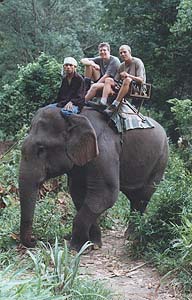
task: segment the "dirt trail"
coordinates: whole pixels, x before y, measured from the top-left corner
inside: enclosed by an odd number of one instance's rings
[[[111,230],[104,233],[102,238],[103,244],[102,248],[91,252],[82,256],[80,266],[81,274],[89,275],[96,279],[105,280],[106,286],[114,291],[114,295],[113,300],[182,300],[176,294],[174,290],[168,287],[168,283],[160,284],[161,278],[155,269],[142,261],[133,261],[128,256],[122,231]]]

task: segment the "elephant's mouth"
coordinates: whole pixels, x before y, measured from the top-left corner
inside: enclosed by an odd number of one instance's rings
[[[68,165],[64,167],[63,166],[63,165],[52,167],[46,169],[46,178],[43,179],[43,183],[46,180],[50,179],[54,177],[62,176],[64,174],[68,174],[71,170],[73,168],[73,164],[71,162],[69,166]]]

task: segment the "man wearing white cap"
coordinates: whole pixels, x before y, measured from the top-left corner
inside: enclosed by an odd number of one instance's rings
[[[58,96],[57,99],[57,106],[63,108],[63,112],[67,111],[66,112],[66,114],[75,113],[79,113],[81,110],[84,104],[85,90],[84,81],[83,77],[76,72],[77,65],[77,61],[72,57],[66,57],[63,64],[64,74],[61,86],[59,90]]]

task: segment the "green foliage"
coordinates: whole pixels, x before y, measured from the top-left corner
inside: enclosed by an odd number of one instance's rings
[[[170,51],[172,52],[174,62],[175,66],[176,82],[176,93],[171,97],[175,97],[184,99],[190,97],[192,89],[190,79],[192,75],[192,68],[191,70],[192,62],[192,55],[190,50],[192,46],[191,36],[192,32],[192,23],[191,19],[192,11],[192,6],[191,1],[187,0],[180,0],[177,8],[178,12],[173,26],[171,26],[170,31],[172,35]],[[180,76],[182,74],[185,76]]]
[[[192,137],[191,133],[192,127],[192,100],[189,99],[183,100],[176,99],[172,99],[167,102],[172,105],[171,107],[171,111],[174,115],[174,119],[177,123],[177,128],[176,128],[179,133],[179,135],[182,139],[181,143],[179,147],[178,151],[183,159],[187,168],[191,171],[192,171]]]
[[[3,300],[5,299],[10,300],[18,300],[27,299],[34,300],[32,299],[43,300],[49,299],[52,300],[62,300],[65,299],[61,296],[55,296],[51,293],[49,288],[43,287],[42,281],[41,283],[38,278],[31,278],[25,274],[27,273],[21,269],[14,271],[13,265],[12,267],[11,265],[1,272],[0,270],[0,299]]]
[[[19,226],[18,222],[20,215],[19,207],[18,203],[14,203],[16,204],[12,204],[9,208],[0,209],[0,252],[3,252],[9,250],[7,249],[15,248],[16,244],[16,241],[14,235],[15,232],[19,232]]]
[[[180,226],[176,224],[173,224],[173,229],[175,233],[175,235],[179,237],[178,238],[172,241],[172,248],[178,252],[178,255],[180,263],[179,264],[185,269],[189,269],[192,265],[192,213],[188,213],[190,214],[184,214],[182,217],[182,221]]]
[[[131,46],[133,55],[141,58],[144,62],[146,69],[147,77],[147,81],[152,83],[152,100],[151,105],[157,109],[166,112],[165,118],[170,120],[170,112],[166,100],[175,97],[184,99],[189,97],[192,91],[191,80],[192,73],[191,34],[191,4],[190,0],[172,0],[149,1],[139,0],[140,1],[113,0],[105,3],[105,14],[103,18],[103,30],[108,34],[109,40],[115,47],[117,52],[119,45],[127,43]]]
[[[41,0],[37,1],[35,0],[27,2],[22,0],[18,0],[17,3],[13,0],[8,0],[3,2],[0,6],[1,19],[0,20],[0,51],[0,72],[4,83],[9,82],[14,76],[18,64],[24,65],[35,60],[39,55],[39,53],[44,52],[49,55],[56,57],[59,61],[63,61],[63,56],[74,56],[78,59],[83,56],[83,51],[93,45],[95,46],[100,41],[99,32],[99,28],[95,25],[100,16],[102,8],[102,0],[96,0],[91,1],[87,0],[78,0],[74,6],[74,1],[64,0]]]
[[[30,250],[28,252],[33,262],[35,271],[35,275],[40,278],[44,278],[47,282],[47,285],[53,287],[55,294],[67,295],[70,294],[73,288],[75,279],[76,278],[80,260],[80,256],[86,249],[92,245],[90,242],[87,242],[75,256],[72,260],[70,256],[66,242],[63,249],[59,245],[56,237],[54,249],[49,243],[47,247],[44,243],[41,243],[38,253],[33,254]]]
[[[106,300],[111,298],[111,293],[96,281],[94,282],[78,276],[78,271],[81,254],[92,244],[86,243],[76,255],[72,257],[69,252],[66,244],[62,248],[58,243],[56,238],[54,248],[49,244],[39,243],[39,249],[31,251],[27,251],[28,256],[31,258],[31,263],[26,264],[27,260],[20,264],[20,266],[16,265],[11,265],[0,272],[0,299],[17,300],[27,299],[34,300],[32,299],[42,300],[49,299],[62,300],[66,299],[77,300],[97,300],[101,299]],[[30,268],[34,268],[34,272],[32,274]]]
[[[37,109],[50,103],[56,102],[57,95],[60,84],[60,70],[61,66],[57,63],[55,59],[47,56],[45,54],[41,54],[36,62],[28,64],[26,67],[21,67],[18,74],[18,78],[10,85],[8,84],[4,86],[3,92],[0,96],[1,111],[0,114],[0,126],[3,131],[9,136],[14,135],[25,124],[29,124],[32,118],[34,113]]]
[[[185,136],[188,141],[192,143],[191,131],[192,127],[192,100],[188,99],[184,100],[174,99],[173,99],[166,101],[171,104],[172,104],[171,111],[173,113],[174,117],[178,124],[178,128],[180,135]]]
[[[1,251],[3,250],[7,250],[16,245],[16,241],[14,235],[15,232],[18,232],[19,206],[18,195],[18,166],[20,159],[20,149],[23,139],[26,134],[27,128],[23,127],[21,131],[16,135],[16,139],[20,140],[15,144],[11,151],[8,152],[0,161],[0,247]]]
[[[71,199],[67,193],[63,193],[63,203],[60,203],[59,198],[61,194],[60,191],[58,194],[54,193],[48,194],[43,200],[38,202],[36,207],[36,211],[34,221],[34,229],[33,231],[36,238],[45,241],[53,242],[56,236],[61,243],[66,235],[67,237],[71,232],[72,225],[72,221],[74,214],[74,208],[72,207],[72,203]]]
[[[172,32],[176,34],[177,32],[180,36],[184,33],[192,30],[192,4],[190,0],[181,0],[178,9],[177,19],[174,25],[171,29]]]
[[[21,145],[26,134],[29,128],[25,126],[16,134],[15,138],[19,141],[17,142],[12,146],[11,151],[9,151],[1,158],[0,163],[0,207],[4,206],[3,205],[7,206],[11,205],[15,205],[18,199],[18,171],[19,173],[18,167],[20,159],[20,155]]]

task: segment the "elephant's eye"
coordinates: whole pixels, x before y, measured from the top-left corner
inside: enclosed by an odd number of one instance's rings
[[[45,153],[45,149],[44,146],[40,145],[39,145],[37,149],[37,156],[40,156]]]

